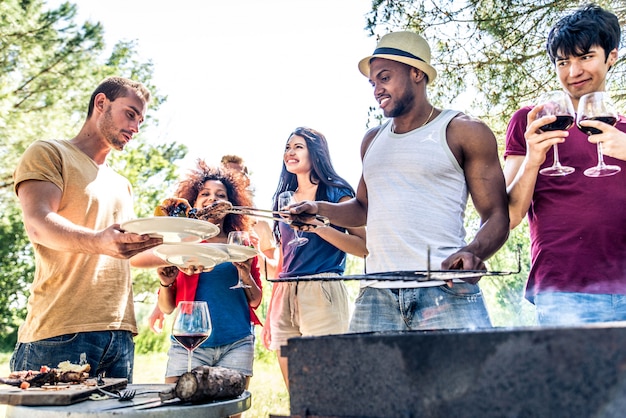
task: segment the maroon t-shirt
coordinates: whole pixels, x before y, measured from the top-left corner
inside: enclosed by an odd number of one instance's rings
[[[596,145],[588,142],[586,135],[573,125],[566,141],[558,146],[561,164],[574,167],[576,171],[568,176],[552,177],[539,174],[528,214],[531,242],[531,256],[532,264],[525,295],[531,302],[537,293],[553,291],[605,294],[626,294],[626,162],[605,155],[605,163],[620,166],[622,171],[610,177],[591,178],[584,175],[584,170],[597,164]],[[526,152],[525,132],[527,115],[531,108],[526,106],[514,114],[507,128],[505,158],[511,155],[524,156]],[[626,119],[621,115],[616,128],[626,133]],[[553,162],[553,154],[550,150],[542,167],[550,166]]]

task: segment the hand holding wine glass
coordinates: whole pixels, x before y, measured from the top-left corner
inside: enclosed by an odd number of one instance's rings
[[[588,135],[600,134],[602,131],[596,128],[581,125],[580,122],[587,120],[597,120],[613,126],[617,123],[618,115],[616,108],[607,92],[599,91],[583,95],[580,99],[578,107],[577,124],[580,130]],[[585,176],[596,177],[610,176],[618,173],[621,169],[618,165],[605,165],[602,148],[602,143],[598,141],[597,148],[598,162],[596,166],[589,168],[584,171]]]
[[[553,91],[542,94],[539,99],[538,104],[543,106],[537,115],[537,119],[547,116],[556,116],[556,120],[541,127],[541,131],[567,130],[573,125],[575,117],[575,113],[573,105],[568,95],[562,91]],[[554,157],[552,166],[541,169],[539,174],[550,176],[562,176],[570,174],[576,170],[572,167],[564,166],[560,163],[557,143],[553,147],[553,153]]]
[[[231,231],[228,235],[227,243],[230,245],[238,245],[253,248],[249,233],[245,231]],[[244,284],[240,276],[236,285],[230,287],[230,289],[245,288],[250,288],[251,286]]]
[[[194,350],[204,342],[211,335],[212,327],[208,307],[206,301],[181,301],[178,305],[174,320],[172,331],[172,335],[188,352],[188,371],[191,371],[192,355]]]
[[[294,197],[294,191],[286,191],[279,194],[278,200],[278,210],[285,210],[289,206],[297,202]],[[299,232],[295,229],[293,229],[295,238],[288,242],[288,245],[296,246],[300,246],[305,245],[309,241],[308,238],[300,236]]]

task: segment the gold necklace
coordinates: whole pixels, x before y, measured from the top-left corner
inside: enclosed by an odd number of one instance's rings
[[[428,116],[428,117],[424,123],[417,128],[419,128],[424,127],[430,120],[434,112],[435,107],[431,105],[431,110]],[[395,128],[392,123],[391,130],[392,131],[390,132],[395,133]]]
[[[430,120],[434,112],[434,106],[431,105],[431,110],[429,115],[425,122],[420,126],[420,128],[426,125]]]

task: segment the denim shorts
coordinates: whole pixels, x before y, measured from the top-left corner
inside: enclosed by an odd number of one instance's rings
[[[247,376],[253,376],[254,344],[254,335],[250,335],[231,344],[215,347],[200,347],[194,350],[192,354],[192,369],[200,365],[211,366],[218,366],[236,370]],[[168,352],[168,359],[166,373],[166,377],[178,377],[188,371],[188,351],[176,341],[172,341],[171,347]]]
[[[626,295],[618,294],[596,294],[561,292],[544,292],[536,295],[534,301],[536,308],[538,323],[542,325],[572,325],[603,322],[626,321]]]
[[[367,287],[361,288],[355,303],[355,308],[350,325],[350,332],[399,331],[441,329],[469,329],[488,328],[492,326],[480,289],[477,285],[466,283],[454,283],[453,287],[443,286],[391,289]]]
[[[44,365],[55,369],[59,363],[66,361],[76,364],[88,363],[91,367],[90,376],[95,376],[100,373],[109,378],[126,378],[131,383],[134,363],[134,343],[132,333],[128,331],[96,331],[63,335],[28,343],[17,343],[10,361],[10,371],[21,370],[38,370]]]

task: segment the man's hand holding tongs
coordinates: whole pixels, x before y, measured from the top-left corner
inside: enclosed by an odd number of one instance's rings
[[[330,222],[327,217],[317,214],[318,208],[317,204],[313,201],[302,201],[288,207],[291,221],[290,225],[295,229],[300,231],[309,232],[318,227],[323,227],[330,226]]]

